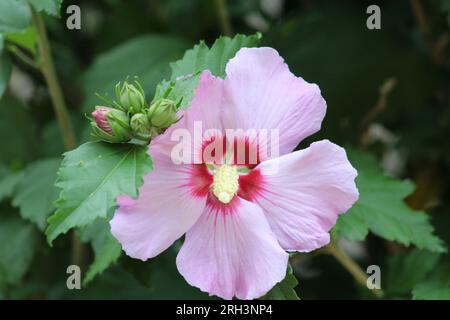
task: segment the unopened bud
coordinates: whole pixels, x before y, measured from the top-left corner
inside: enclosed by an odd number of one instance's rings
[[[174,101],[167,99],[163,98],[156,101],[149,107],[148,115],[151,125],[159,129],[163,129],[167,128],[178,121],[177,114],[177,107]]]
[[[140,85],[137,81],[135,82],[136,86],[125,81],[121,87],[119,82],[116,86],[116,94],[123,109],[133,114],[140,112],[145,106],[145,94],[142,89]]]
[[[151,127],[150,122],[146,114],[138,113],[134,115],[133,115],[131,119],[130,124],[134,136],[139,139],[144,140],[149,140],[151,137]]]
[[[116,143],[129,141],[131,138],[131,129],[129,125],[129,118],[125,112],[115,109],[101,106],[96,108],[94,112],[92,112],[93,120],[95,120],[91,122],[91,126],[93,131],[93,135],[99,138],[104,141]]]
[[[112,128],[111,128],[107,118],[107,113],[110,112],[110,108],[104,107],[96,107],[96,108],[92,113],[92,115],[96,124],[100,129],[109,134],[112,134]]]

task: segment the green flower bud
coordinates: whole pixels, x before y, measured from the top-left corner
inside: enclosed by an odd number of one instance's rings
[[[138,113],[134,115],[133,115],[130,121],[130,125],[133,132],[133,135],[137,138],[146,141],[150,140],[151,136],[151,127],[150,122],[146,114]]]
[[[98,106],[92,114],[93,118],[91,125],[93,131],[93,135],[104,141],[113,143],[128,142],[132,137],[131,133],[131,129],[129,125],[129,118],[125,112],[112,108]]]
[[[145,94],[142,88],[138,82],[135,82],[136,86],[125,81],[121,87],[119,82],[116,86],[116,95],[123,109],[133,114],[141,111],[145,106]]]
[[[163,98],[153,102],[149,109],[148,115],[151,125],[159,129],[163,129],[167,128],[178,121],[177,114],[177,106],[173,100]]]

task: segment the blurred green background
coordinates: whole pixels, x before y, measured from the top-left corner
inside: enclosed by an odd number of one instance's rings
[[[387,175],[414,180],[417,190],[406,199],[410,208],[427,211],[439,237],[450,244],[450,90],[450,47],[449,42],[450,0],[413,1],[403,0],[380,1],[270,0],[223,1],[205,0],[106,0],[88,1],[64,0],[60,18],[44,14],[56,68],[79,142],[89,140],[89,124],[84,115],[100,102],[93,93],[112,93],[114,84],[128,76],[138,75],[150,99],[157,83],[170,77],[169,63],[182,57],[184,51],[203,39],[210,46],[219,35],[252,34],[259,31],[263,34],[262,45],[277,48],[295,74],[319,85],[329,106],[320,132],[302,143],[299,148],[307,147],[311,141],[326,138],[341,145],[360,149],[375,156]],[[66,269],[70,261],[70,236],[59,237],[51,249],[39,229],[45,228],[45,219],[54,209],[51,199],[57,199],[58,191],[51,187],[64,148],[45,81],[40,72],[14,53],[14,38],[5,39],[0,74],[11,71],[0,106],[0,298],[52,299],[67,298],[166,298],[208,298],[197,289],[189,287],[178,273],[175,264],[176,247],[146,263],[137,262],[122,255],[118,263],[110,267],[83,290],[66,290]],[[411,298],[411,290],[417,283],[428,281],[433,270],[443,269],[450,287],[449,257],[414,251],[370,233],[365,242],[341,240],[343,250],[362,265],[380,264],[386,298]],[[299,283],[295,290],[302,299],[323,298],[372,298],[371,293],[356,284],[352,277],[330,256],[312,254],[293,257],[292,264]],[[73,4],[81,7],[81,30],[66,29],[66,7]],[[375,3],[381,7],[381,30],[368,30],[366,7]],[[15,17],[5,3],[0,5],[0,26]],[[21,175],[25,175],[27,188],[18,196],[14,192]],[[26,220],[16,218],[39,208],[45,214]],[[36,196],[35,207],[27,208],[24,199]],[[87,244],[86,261],[92,260],[93,250]],[[220,5],[224,5],[228,18],[221,15]],[[29,50],[19,50],[29,57]],[[437,260],[427,266],[422,262]],[[83,240],[91,241],[85,232]],[[402,280],[400,274],[411,275]],[[11,32],[4,28],[0,33]]]

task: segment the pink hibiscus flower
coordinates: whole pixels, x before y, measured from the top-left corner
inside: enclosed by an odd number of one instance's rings
[[[129,256],[144,260],[155,257],[186,233],[185,239],[176,261],[178,269],[188,283],[210,294],[225,298],[253,299],[262,296],[285,277],[288,261],[288,251],[309,252],[328,244],[330,240],[329,232],[340,214],[347,211],[358,199],[358,191],[354,182],[357,173],[348,160],[344,149],[326,140],[313,143],[308,149],[292,152],[300,141],[319,130],[326,111],[326,104],[317,85],[309,83],[291,73],[281,57],[272,48],[243,48],[227,63],[225,79],[215,77],[208,71],[203,72],[192,102],[180,121],[150,143],[149,152],[153,158],[155,170],[145,176],[138,199],[122,196],[118,198],[119,206],[111,222],[111,231]],[[227,144],[224,152],[228,162],[209,162],[202,153],[215,142],[226,141],[226,129],[279,130],[278,158],[269,158],[260,141],[244,135],[234,140],[243,141],[247,151],[257,150],[256,163],[250,163],[248,155],[242,164],[237,162],[233,142]],[[175,145],[172,135],[181,127],[194,134],[194,124],[198,120],[205,129],[214,129],[216,133],[203,137],[199,147],[192,147],[192,156],[197,159],[196,164],[175,164],[171,156]]]

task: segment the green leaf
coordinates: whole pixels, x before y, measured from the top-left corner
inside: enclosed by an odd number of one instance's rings
[[[33,54],[33,55],[36,54],[37,46],[37,38],[36,31],[34,27],[35,26],[31,26],[26,29],[26,30],[14,33],[9,33],[5,35],[5,39],[10,42],[24,48]]]
[[[101,274],[111,265],[115,263],[120,256],[122,251],[121,247],[117,240],[112,235],[110,231],[110,226],[107,220],[99,219],[87,226],[83,233],[82,240],[92,242],[92,246],[95,254],[94,262],[90,265],[82,284],[86,285],[94,279],[97,275]]]
[[[369,230],[367,224],[363,215],[358,213],[354,214],[350,213],[355,210],[354,207],[359,205],[359,200],[347,213],[342,216],[340,216],[334,229],[333,228],[333,233],[337,233],[342,235],[346,238],[353,241],[361,241],[365,239],[368,234]],[[361,198],[361,190],[359,190],[360,196]],[[359,189],[359,185],[357,183],[358,187]]]
[[[177,61],[170,63],[171,71],[172,71],[171,78],[173,81],[180,77],[188,75],[193,75],[205,69],[207,65],[207,57],[210,51],[209,47],[208,47],[203,40],[200,43],[196,45],[191,49],[187,50],[181,59]],[[224,37],[220,39],[224,39]]]
[[[171,81],[163,80],[157,87],[153,101],[159,99],[163,97],[168,98],[174,101],[178,104],[180,109],[186,109],[193,97],[195,90],[198,85],[199,79],[199,74],[189,76],[179,79],[175,81]],[[170,93],[167,96],[165,93],[168,89]]]
[[[88,142],[74,150],[66,153],[58,174],[57,186],[63,189],[56,203],[57,207],[56,213],[48,219],[49,225],[46,231],[49,244],[59,235],[66,232],[71,228],[78,226],[85,226],[99,217],[106,218],[109,209],[116,205],[116,197],[121,194],[126,194],[133,197],[137,197],[139,188],[143,182],[143,176],[152,169],[152,161],[147,152],[148,147],[129,144],[111,144],[99,142]]]
[[[428,215],[423,212],[417,212],[408,207],[403,199],[414,191],[414,185],[409,181],[401,181],[384,175],[373,156],[353,150],[347,150],[350,161],[356,168],[358,172],[356,183],[361,196],[356,204],[346,213],[339,217],[336,227],[338,233],[351,240],[364,240],[369,230],[381,237],[391,241],[396,241],[406,246],[413,244],[420,249],[427,249],[434,252],[446,252],[445,244],[433,233],[434,229],[430,223]]]
[[[9,165],[18,163],[21,164],[34,158],[36,149],[39,144],[36,136],[35,123],[27,108],[17,101],[5,96],[0,101],[0,141],[7,141],[7,143],[3,143],[0,155],[0,163],[4,163]]]
[[[210,48],[202,41],[184,54],[183,58],[171,64],[172,73],[171,78],[173,89],[168,97],[176,101],[182,99],[181,108],[186,108],[193,97],[194,91],[198,84],[199,74],[204,70],[208,69],[213,74],[220,77],[225,77],[225,68],[228,61],[233,58],[239,49],[246,47],[254,47],[259,44],[261,37],[261,33],[259,33],[249,36],[239,34],[232,38],[226,37],[221,37],[215,41],[211,48]],[[161,87],[168,87],[168,81],[161,83]]]
[[[153,95],[152,91],[162,78],[168,78],[170,70],[169,62],[180,57],[182,53],[188,46],[184,41],[176,37],[155,35],[146,35],[135,38],[124,43],[101,55],[99,55],[85,75],[83,82],[85,95],[87,98],[84,105],[84,110],[88,112],[93,110],[94,106],[100,102],[94,95],[95,92],[108,95],[110,98],[114,98],[114,87],[117,82],[122,81],[129,76],[138,76],[140,82],[148,95]]]
[[[26,29],[31,23],[31,14],[27,4],[25,1],[9,0],[0,0],[0,33],[11,33],[20,32]]]
[[[26,167],[24,172],[24,176],[18,184],[14,193],[13,206],[19,207],[21,215],[23,218],[31,221],[37,225],[40,230],[45,230],[47,216],[54,210],[54,202],[57,198],[59,190],[54,185],[56,178],[56,173],[61,162],[60,159],[45,159],[34,162]]]
[[[418,300],[450,300],[450,264],[446,263],[438,267],[427,280],[416,285],[412,291],[413,299]]]
[[[83,284],[85,285],[92,281],[96,275],[101,274],[105,270],[112,264],[114,264],[121,255],[122,249],[120,245],[116,239],[110,234],[109,234],[102,245],[95,252],[95,259],[93,263],[89,268],[84,279]]]
[[[49,158],[54,157],[60,157],[61,154],[65,152],[64,144],[61,138],[61,134],[57,119],[52,119],[44,125],[41,130],[41,142],[39,148],[39,154],[41,157],[45,157]],[[70,118],[76,134],[77,140],[82,141],[82,135],[83,125],[86,125],[86,118],[79,115],[75,113],[71,113]],[[86,126],[90,129],[89,130],[86,135],[86,139],[90,136],[91,130],[90,126]]]
[[[294,289],[299,284],[293,272],[291,265],[288,265],[287,273],[285,279],[280,282],[265,295],[263,299],[270,300],[300,300],[296,293]]]
[[[173,246],[156,257],[144,262],[124,256],[123,259],[126,262],[133,262],[137,266],[145,267],[141,271],[145,270],[149,285],[143,285],[138,281],[134,275],[135,269],[123,268],[122,258],[119,263],[109,268],[99,276],[94,279],[92,283],[81,290],[67,290],[64,285],[64,290],[60,290],[59,295],[54,295],[47,298],[52,299],[158,299],[212,299],[216,300],[216,297],[210,297],[207,293],[201,292],[198,288],[190,286],[179,273],[176,266],[176,257],[177,253]]]
[[[387,283],[387,288],[386,292],[391,296],[396,297],[402,295],[409,295],[414,286],[419,282],[425,279],[425,278],[435,267],[439,261],[440,255],[438,254],[423,250],[415,250],[408,253],[397,254],[397,255],[390,258],[388,267],[389,273],[386,281]]]
[[[184,54],[183,58],[171,64],[172,73],[171,80],[175,80],[179,77],[182,76],[195,74],[206,69],[210,70],[212,74],[222,77],[225,77],[225,68],[228,61],[243,47],[254,47],[259,44],[261,37],[261,33],[256,33],[256,34],[249,36],[239,34],[232,38],[226,37],[221,37],[215,41],[210,50],[208,47],[203,41],[198,44]]]
[[[63,0],[20,0],[23,1],[28,1],[33,7],[36,11],[41,12],[43,11],[50,15],[52,15],[58,17],[60,16],[61,6]]]
[[[0,216],[0,288],[1,288],[9,284],[15,284],[20,280],[27,271],[33,258],[35,238],[35,233],[32,226],[19,218],[12,215],[7,215],[2,212]]]
[[[23,180],[24,176],[24,172],[23,171],[20,171],[16,172],[11,172],[6,175],[0,179],[0,201],[4,200],[3,199],[12,197],[15,190],[18,184]]]

